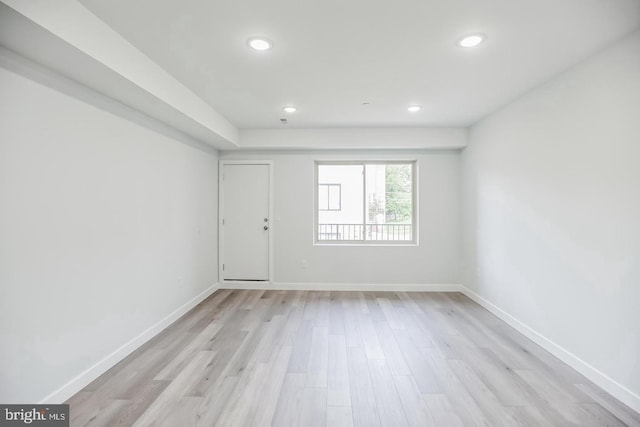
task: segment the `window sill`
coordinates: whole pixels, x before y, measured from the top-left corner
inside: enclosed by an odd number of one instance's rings
[[[371,242],[346,242],[342,243],[338,242],[321,242],[315,241],[312,246],[317,246],[321,247],[325,246],[336,247],[344,246],[353,247],[415,247],[419,246],[419,242],[403,242],[399,243],[387,242],[381,242],[377,243]]]

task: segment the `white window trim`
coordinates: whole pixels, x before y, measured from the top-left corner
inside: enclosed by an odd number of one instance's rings
[[[313,246],[320,246],[419,246],[419,227],[418,223],[419,213],[418,160],[414,158],[410,159],[403,159],[383,160],[379,159],[371,160],[318,160],[314,161],[314,187],[313,191],[314,199],[314,203]],[[319,240],[318,237],[319,224],[318,187],[318,165],[366,165],[368,164],[412,164],[412,232],[413,240],[398,241],[386,240]],[[366,191],[363,191],[364,215],[366,224],[366,208],[367,204],[366,195]]]

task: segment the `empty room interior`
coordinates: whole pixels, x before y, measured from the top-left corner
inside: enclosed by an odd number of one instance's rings
[[[0,0],[0,404],[32,408],[67,404],[69,426],[640,426],[640,0],[611,0],[295,1],[97,0]],[[0,412],[0,424],[26,414]]]

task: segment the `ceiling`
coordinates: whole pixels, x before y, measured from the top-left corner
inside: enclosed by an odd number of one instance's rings
[[[179,0],[80,0],[82,4],[139,50],[196,94],[239,129],[283,128],[279,118],[286,117],[290,128],[389,127],[466,127],[620,38],[640,27],[640,1],[636,0],[401,0],[391,1],[369,0],[272,0]],[[487,40],[478,47],[462,49],[455,42],[462,35],[475,32],[487,34]],[[265,36],[273,42],[273,49],[265,52],[251,51],[246,42],[251,36]],[[406,108],[414,103],[424,107],[419,113],[409,113]],[[286,105],[295,105],[299,111],[287,115],[281,109]]]

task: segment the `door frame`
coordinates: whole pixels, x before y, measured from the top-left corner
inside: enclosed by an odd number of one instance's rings
[[[275,219],[273,213],[273,161],[269,160],[219,160],[218,211],[218,262],[219,284],[226,283],[242,284],[273,283],[273,242]],[[268,281],[262,282],[249,281],[245,282],[234,280],[225,280],[222,266],[224,263],[224,227],[223,223],[224,207],[224,165],[267,165],[269,170],[269,190],[268,200],[269,205],[268,209],[269,215],[268,254]]]

